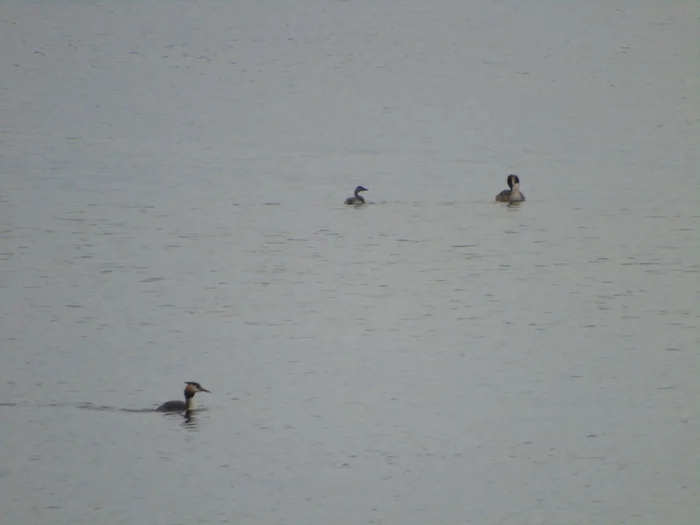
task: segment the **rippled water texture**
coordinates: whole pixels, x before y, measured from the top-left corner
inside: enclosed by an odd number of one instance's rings
[[[3,524],[464,524],[697,524],[700,513],[699,325],[700,67],[696,53],[700,4],[694,1],[338,1],[1,2],[0,33],[0,506]],[[162,401],[181,398],[184,381],[198,381],[213,392],[195,396],[200,410],[191,418],[152,412]],[[509,173],[517,173],[528,202],[511,207],[493,202]],[[341,204],[360,183],[370,204],[355,208]]]

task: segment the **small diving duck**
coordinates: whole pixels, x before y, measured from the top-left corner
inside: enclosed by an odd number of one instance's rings
[[[362,186],[357,186],[354,192],[354,197],[350,197],[345,200],[345,205],[352,205],[365,204],[365,199],[359,193],[368,190]]]
[[[211,393],[210,391],[204,388],[198,382],[190,382],[188,381],[184,390],[185,401],[175,400],[168,401],[159,406],[155,411],[164,412],[183,412],[181,411],[189,412],[194,409],[194,397],[197,392],[204,392]]]
[[[495,198],[496,201],[505,202],[518,202],[525,201],[525,196],[521,192],[519,186],[520,181],[518,176],[514,174],[507,175],[507,183],[510,189],[501,191]]]

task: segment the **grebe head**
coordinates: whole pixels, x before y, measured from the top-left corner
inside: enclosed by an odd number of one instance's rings
[[[364,191],[368,191],[368,189],[362,186],[357,186],[354,192],[357,197],[359,193]]]
[[[204,392],[211,393],[210,391],[202,387],[199,383],[195,382],[190,382],[188,381],[184,390],[184,394],[186,399],[192,398],[198,392]]]
[[[507,182],[508,186],[512,189],[514,185],[514,184],[518,184],[520,183],[519,178],[516,174],[511,174],[507,176]]]

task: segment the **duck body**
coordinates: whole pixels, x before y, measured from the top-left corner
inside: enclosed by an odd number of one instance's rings
[[[186,386],[184,392],[185,401],[179,400],[174,400],[168,401],[159,406],[155,411],[162,412],[188,412],[194,410],[194,397],[197,392],[205,392],[210,393],[210,391],[204,388],[198,382],[186,382]]]
[[[359,186],[355,189],[353,197],[348,197],[345,201],[345,205],[354,205],[365,204],[365,199],[359,193],[368,190],[362,186]]]
[[[495,198],[496,201],[501,202],[518,202],[525,201],[525,197],[520,190],[519,185],[520,183],[518,175],[511,174],[507,176],[507,183],[510,189],[501,191]]]

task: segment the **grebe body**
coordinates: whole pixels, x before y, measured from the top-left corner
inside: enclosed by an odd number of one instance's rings
[[[520,184],[519,178],[517,175],[511,174],[507,176],[507,183],[510,189],[501,191],[496,197],[495,200],[501,202],[518,202],[525,201],[525,197],[520,190],[519,184]]]
[[[359,193],[368,190],[362,186],[359,186],[355,189],[353,197],[348,197],[345,201],[345,205],[352,205],[365,204],[365,199]]]

